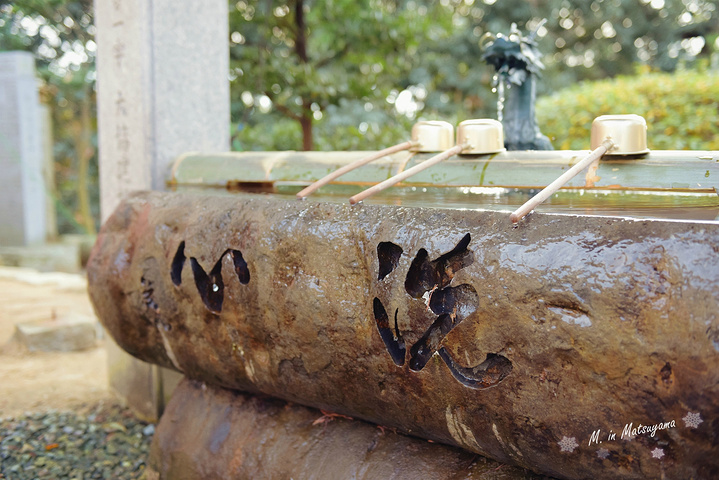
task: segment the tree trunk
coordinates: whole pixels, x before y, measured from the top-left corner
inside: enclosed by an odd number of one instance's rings
[[[300,123],[302,127],[303,141],[303,151],[309,151],[313,150],[313,119],[311,115],[311,111],[305,111],[305,113],[300,119]]]
[[[301,63],[306,64],[309,60],[306,48],[307,43],[306,34],[306,26],[304,16],[304,0],[295,0],[295,22],[296,26],[295,49]],[[308,151],[313,150],[313,136],[312,132],[313,126],[313,113],[311,109],[311,102],[303,97],[302,113],[299,119],[302,128],[303,142],[303,150]]]

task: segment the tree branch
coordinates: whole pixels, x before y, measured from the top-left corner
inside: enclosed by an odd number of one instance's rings
[[[318,61],[315,67],[316,69],[322,68],[335,60],[339,59],[346,54],[349,50],[349,44],[345,44],[344,47],[333,54]]]
[[[264,92],[273,102],[274,107],[281,113],[287,117],[291,119],[297,121],[301,123],[303,116],[296,113],[286,106],[275,102],[272,96],[267,93],[269,92]]]

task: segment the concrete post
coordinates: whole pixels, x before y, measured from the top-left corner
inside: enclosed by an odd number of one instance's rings
[[[95,17],[97,29],[98,108],[101,211],[104,221],[123,197],[133,190],[164,189],[174,159],[180,154],[190,151],[229,151],[229,86],[228,5],[225,0],[194,1],[190,0],[95,0]],[[156,368],[135,360],[113,345],[109,349],[111,387],[137,412],[154,419],[163,407],[163,399],[171,389],[163,379],[166,374]]]
[[[24,246],[43,243],[46,239],[46,192],[43,174],[42,128],[39,103],[38,86],[32,54],[25,52],[14,51],[0,53],[0,246]]]

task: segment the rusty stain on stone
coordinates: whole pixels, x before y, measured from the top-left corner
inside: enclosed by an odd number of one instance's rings
[[[201,197],[189,194],[139,193],[124,202],[103,227],[88,266],[91,298],[104,325],[122,347],[140,359],[180,370],[189,377],[225,388],[265,394],[363,419],[561,478],[719,477],[719,462],[712,452],[719,440],[719,353],[716,346],[719,327],[719,224],[535,214],[514,230],[502,213],[364,205],[359,208],[248,195]],[[587,445],[594,430],[620,432],[626,423],[650,425],[675,419],[678,427],[655,435]],[[687,428],[678,419],[697,411],[705,421],[697,428]],[[659,441],[666,456],[660,462],[650,454]]]

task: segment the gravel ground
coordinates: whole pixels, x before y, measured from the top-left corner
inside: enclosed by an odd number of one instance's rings
[[[7,480],[42,479],[138,479],[143,474],[151,440],[154,433],[154,425],[139,421],[129,411],[115,404],[101,404],[92,407],[86,414],[71,412],[52,411],[45,413],[28,413],[18,416],[0,419],[0,479]]]

